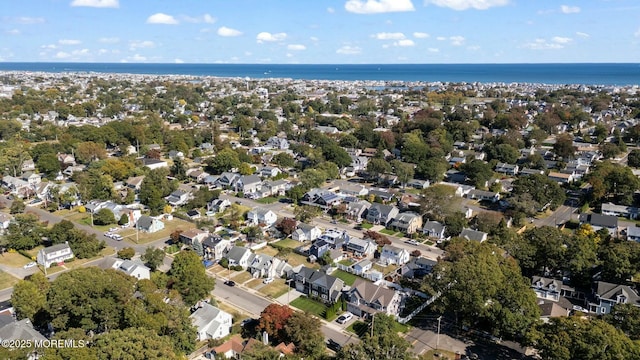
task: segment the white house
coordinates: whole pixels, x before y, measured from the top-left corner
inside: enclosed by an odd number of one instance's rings
[[[244,269],[248,268],[249,263],[252,258],[252,253],[250,249],[244,247],[236,246],[232,246],[229,250],[225,256],[228,260],[229,266],[240,266]]]
[[[407,263],[410,258],[410,254],[406,249],[387,244],[383,246],[382,251],[380,257],[380,261],[388,265],[393,264],[403,265]]]
[[[74,257],[74,255],[71,249],[67,243],[50,246],[40,250],[37,255],[37,263],[45,267],[45,268],[49,268],[52,264],[56,263],[62,263],[66,260],[70,259]]]
[[[313,241],[321,236],[322,231],[319,227],[303,223],[299,223],[296,230],[291,234],[293,240],[302,241],[300,242],[307,241]]]
[[[197,340],[201,341],[209,339],[219,339],[229,335],[233,320],[232,315],[213,306],[207,303],[200,303],[200,307],[194,312],[190,316],[193,325],[197,330]]]
[[[110,267],[119,271],[121,271],[137,279],[150,279],[150,268],[141,263],[130,260],[125,260],[118,258],[112,258],[111,261]]]
[[[247,222],[254,225],[263,224],[267,227],[270,227],[276,223],[277,219],[277,215],[272,211],[261,207],[258,207],[251,210],[247,213]]]

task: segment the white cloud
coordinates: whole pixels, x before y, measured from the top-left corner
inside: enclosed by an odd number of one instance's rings
[[[576,35],[580,37],[587,38],[591,37],[590,36],[588,33],[580,32],[576,32]]]
[[[28,25],[35,24],[44,23],[46,19],[39,17],[19,17],[15,19],[16,23]]]
[[[634,34],[634,36],[640,38],[640,27]]]
[[[312,36],[311,38],[310,36],[310,40],[314,42],[320,41],[319,40],[319,38],[317,37]]]
[[[275,42],[282,41],[286,39],[287,35],[286,33],[276,33],[272,34],[268,32],[261,32],[257,35],[256,39],[258,43],[267,42]]]
[[[178,24],[178,21],[172,16],[167,14],[161,13],[157,13],[152,15],[147,18],[146,23],[151,24],[161,24],[174,25]]]
[[[333,13],[331,14],[335,13],[335,9],[331,7],[328,7],[327,10],[328,13]]]
[[[566,44],[572,41],[572,39],[567,37],[562,37],[556,36],[551,39],[552,42],[560,44]]]
[[[241,31],[224,26],[222,26],[217,30],[217,34],[220,36],[227,37],[234,37],[239,36],[243,34]]]
[[[565,46],[559,43],[548,42],[544,39],[536,39],[535,41],[527,43],[524,44],[523,47],[528,49],[535,50],[546,50],[561,49]]]
[[[432,53],[438,53],[440,50],[437,48],[428,48],[427,50]]]
[[[478,10],[484,10],[488,9],[492,7],[504,6],[508,4],[510,0],[425,0],[425,3],[430,3],[442,7],[446,7],[450,8],[454,10],[466,10],[472,8]]]
[[[6,33],[10,35],[20,35],[20,30],[16,29],[10,29],[12,30],[7,30]]]
[[[345,45],[336,50],[336,53],[340,54],[349,55],[353,55],[360,54],[362,50],[361,48],[356,46]]]
[[[405,39],[394,42],[394,46],[403,47],[410,47],[415,45],[414,41],[410,39]]]
[[[451,45],[456,46],[460,46],[464,44],[465,38],[462,36],[452,36],[448,39],[451,41]]]
[[[155,43],[153,41],[145,40],[143,41],[135,40],[129,42],[129,47],[131,51],[135,51],[136,49],[145,48],[151,48],[155,47]]]
[[[66,52],[60,51],[55,54],[55,58],[62,59],[68,58],[72,55]]]
[[[579,13],[581,11],[580,7],[576,6],[561,5],[561,12],[565,14]]]
[[[74,7],[86,7],[107,8],[119,8],[119,0],[73,0],[70,5]]]
[[[380,40],[400,40],[405,39],[405,35],[403,33],[399,32],[392,33],[388,33],[384,32],[386,33],[378,33],[371,36],[375,38],[375,39]]]
[[[180,17],[183,20],[190,23],[206,23],[211,24],[215,23],[216,19],[209,14],[205,14],[197,17],[193,17],[184,15]]]
[[[106,49],[99,49],[98,52],[99,55],[103,55],[108,53],[110,51]]]
[[[42,45],[41,48],[46,49],[56,49],[57,47],[57,45],[53,44],[50,44],[46,45]]]
[[[481,47],[477,45],[471,45],[473,46],[468,46],[467,49],[471,51],[475,51],[480,50]]]
[[[184,60],[177,58],[175,60],[174,58],[174,63],[179,64],[185,63],[184,62]]]
[[[289,44],[287,47],[288,51],[289,50],[297,51],[306,50],[306,46],[301,44]]]
[[[345,9],[346,11],[358,14],[371,14],[395,12],[399,12],[416,11],[411,1],[412,0],[348,0],[345,4]]]
[[[58,41],[59,44],[64,45],[78,45],[82,42],[80,40],[72,39],[62,39]]]
[[[294,56],[294,55],[290,53],[286,53],[286,57],[290,58]]]
[[[116,37],[102,37],[104,38],[100,38],[98,41],[102,43],[111,43],[109,44],[117,43],[121,40],[120,39]]]
[[[134,56],[130,58],[131,60],[136,61],[143,62],[147,60],[147,58],[139,54],[135,54]]]
[[[443,41],[447,40],[447,38],[443,36],[438,36],[436,39],[439,41]]]
[[[416,38],[428,38],[430,35],[428,33],[422,32],[414,32],[413,35]]]

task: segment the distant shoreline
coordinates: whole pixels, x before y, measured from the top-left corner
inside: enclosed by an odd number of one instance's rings
[[[610,86],[629,86],[640,85],[640,63],[533,63],[511,64],[202,64],[122,63],[0,62],[0,72],[88,73],[182,76],[263,79],[325,80],[332,81],[376,81],[409,83],[413,82],[480,83],[509,83]]]

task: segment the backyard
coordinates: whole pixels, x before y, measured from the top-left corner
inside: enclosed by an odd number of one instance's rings
[[[275,242],[274,245],[275,245],[284,247],[294,249],[302,245],[302,243],[298,241],[291,239],[287,239],[289,238]]]
[[[357,278],[357,275],[352,274],[342,270],[339,269],[334,271],[331,275],[338,278],[343,280],[345,284],[350,286],[354,283]]]

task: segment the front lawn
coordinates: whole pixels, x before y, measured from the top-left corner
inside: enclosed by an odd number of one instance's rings
[[[279,201],[279,198],[273,197],[266,197],[264,198],[256,199],[255,201],[261,204],[271,204],[276,202]]]
[[[15,252],[4,252],[0,257],[0,263],[12,267],[16,268],[20,268],[29,263],[33,261],[32,259],[26,257],[19,253]]]
[[[163,220],[165,226],[162,230],[152,233],[148,233],[140,231],[136,234],[136,228],[128,228],[118,233],[125,238],[128,242],[143,244],[155,241],[161,239],[168,239],[171,233],[177,230],[181,230],[185,231],[196,227],[196,224],[180,219],[175,218],[169,221]]]
[[[4,289],[9,288],[15,285],[19,280],[19,279],[7,273],[0,271],[0,289]]]
[[[258,286],[262,284],[263,279],[261,278],[255,278],[246,283],[245,286],[254,289]]]
[[[315,315],[322,319],[327,309],[326,305],[318,301],[309,298],[305,296],[301,296],[290,302],[290,305],[297,308],[301,310]]]
[[[363,229],[367,229],[367,230],[372,228],[374,225],[370,223],[366,223],[364,222],[361,224],[360,225]]]
[[[281,296],[287,293],[288,290],[291,289],[284,281],[283,279],[275,279],[273,282],[262,287],[259,292],[266,296],[270,298],[276,299]]]
[[[243,284],[244,283],[252,278],[252,276],[249,272],[245,271],[243,271],[232,277],[232,278],[235,282],[239,284]]]
[[[357,320],[356,320],[345,329],[345,330],[353,333],[360,337],[364,336],[365,334],[369,329],[369,324],[363,321]]]
[[[379,231],[379,232],[386,235],[393,235],[397,232],[395,230],[387,229],[386,228]]]
[[[331,274],[333,276],[343,280],[345,284],[350,286],[354,283],[357,278],[357,275],[352,274],[342,270],[338,269]]]

